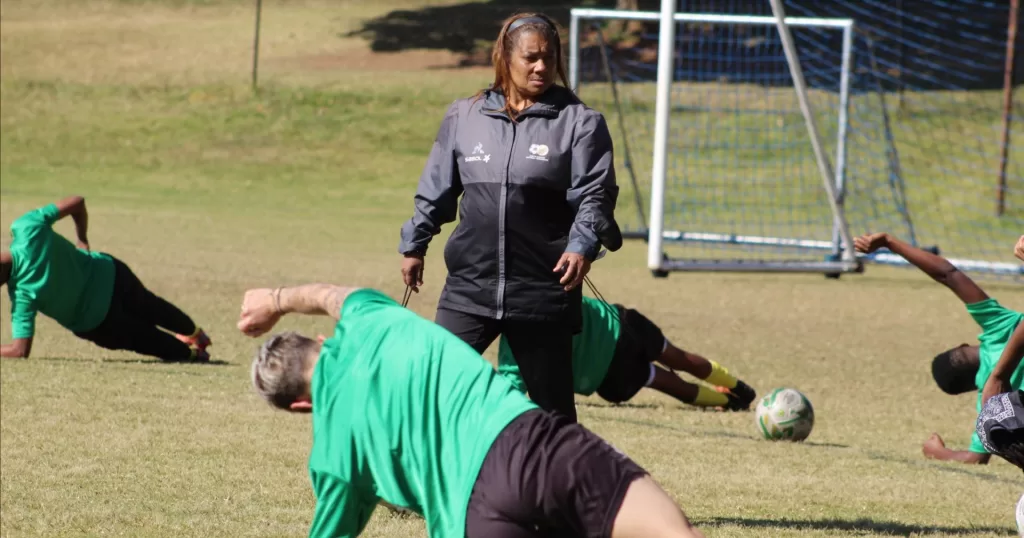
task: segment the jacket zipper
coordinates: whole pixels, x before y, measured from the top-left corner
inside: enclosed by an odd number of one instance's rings
[[[504,177],[501,183],[501,187],[499,205],[499,223],[498,252],[499,274],[496,296],[496,302],[497,310],[496,315],[497,319],[502,319],[504,314],[504,292],[506,283],[505,272],[505,234],[506,206],[509,176],[509,172],[516,142],[516,122],[510,120],[512,131],[512,144],[506,158]]]

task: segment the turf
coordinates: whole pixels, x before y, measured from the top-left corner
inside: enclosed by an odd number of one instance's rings
[[[248,91],[251,2],[93,2],[4,0],[0,25],[0,223],[5,229],[20,213],[68,194],[84,194],[90,207],[91,245],[128,261],[148,286],[188,310],[213,335],[215,364],[171,365],[95,348],[41,318],[31,360],[0,362],[0,534],[6,537],[104,535],[187,536],[304,536],[314,507],[305,466],[310,440],[309,419],[273,411],[249,389],[248,364],[257,343],[234,330],[242,293],[248,288],[317,281],[373,286],[400,297],[397,231],[409,214],[417,177],[446,104],[489,80],[486,69],[425,69],[454,60],[441,53],[368,54],[365,41],[338,37],[375,14],[426,2],[265,2],[260,93]],[[581,421],[648,468],[709,536],[1013,536],[1013,507],[1022,490],[1021,472],[1001,461],[975,468],[925,460],[919,444],[935,430],[955,448],[965,448],[974,419],[974,396],[945,397],[930,380],[929,357],[956,344],[973,341],[979,331],[951,294],[914,272],[873,267],[865,274],[834,281],[815,276],[682,274],[655,281],[644,267],[644,245],[630,244],[597,264],[591,276],[607,298],[636,307],[660,324],[674,343],[717,359],[759,390],[795,386],[813,401],[818,421],[808,443],[774,444],[757,440],[753,415],[701,412],[647,392],[626,405],[612,406],[592,397],[578,399]],[[366,536],[426,536],[420,520],[377,511]],[[431,318],[444,273],[439,261],[428,255],[426,287],[410,306]],[[989,292],[1010,307],[1024,309],[1024,295],[1018,286],[985,283]],[[331,327],[322,319],[286,319],[281,326],[325,334]],[[4,314],[0,339],[9,341],[8,315]],[[72,223],[61,221],[57,230],[70,234]],[[0,312],[10,308],[3,293]]]

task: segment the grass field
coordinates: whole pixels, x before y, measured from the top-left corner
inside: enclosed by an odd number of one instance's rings
[[[398,229],[409,214],[417,177],[446,104],[488,82],[487,70],[443,68],[455,61],[444,53],[421,51],[374,56],[363,40],[339,38],[363,19],[392,9],[421,7],[426,1],[265,2],[261,93],[254,97],[247,88],[252,2],[60,1],[3,0],[0,27],[0,224],[5,230],[20,213],[68,194],[83,194],[89,202],[92,247],[125,259],[151,288],[182,306],[212,333],[214,365],[167,365],[93,347],[42,318],[31,360],[0,362],[0,532],[1,536],[303,536],[314,508],[305,465],[310,441],[309,419],[274,412],[250,391],[247,368],[256,344],[233,329],[243,291],[251,287],[320,281],[371,286],[400,297]],[[597,264],[591,276],[607,298],[636,307],[659,323],[675,343],[721,361],[763,393],[776,386],[796,386],[810,397],[819,419],[809,441],[800,445],[758,442],[752,415],[701,412],[645,392],[627,405],[611,406],[595,398],[578,400],[580,420],[650,470],[709,536],[1013,536],[1013,505],[1024,489],[1020,471],[1000,460],[980,469],[923,459],[920,444],[934,430],[955,448],[965,448],[974,423],[974,397],[942,395],[929,377],[931,356],[977,336],[978,330],[952,295],[915,272],[873,267],[865,274],[832,281],[819,276],[679,275],[655,281],[644,267],[644,244],[631,244]],[[377,511],[366,536],[426,536],[421,521]],[[438,259],[428,256],[426,288],[410,306],[431,318],[444,273]],[[1024,309],[1021,287],[996,283],[985,287],[1009,307]],[[286,319],[281,326],[315,332],[331,329],[324,320]],[[7,296],[2,293],[2,341],[10,339]],[[71,223],[62,220],[57,229],[70,234]]]

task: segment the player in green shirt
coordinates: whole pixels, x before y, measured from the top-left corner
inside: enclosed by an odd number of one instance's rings
[[[0,347],[0,357],[28,358],[35,333],[35,319],[38,312],[48,316],[76,335],[107,349],[128,350],[170,361],[196,360],[209,361],[206,349],[211,343],[209,337],[181,310],[148,290],[126,264],[109,254],[91,251],[87,239],[88,214],[83,197],[72,196],[25,213],[11,224],[11,249],[0,253],[0,285],[7,284],[11,307],[12,342]],[[77,247],[52,229],[54,222],[71,215],[76,229]]]
[[[333,336],[320,342],[290,331],[270,337],[259,349],[251,369],[254,389],[276,408],[312,414],[312,444],[308,466],[317,505],[309,533],[313,537],[355,537],[362,533],[376,506],[382,503],[423,515],[430,538],[523,538],[555,535],[622,538],[701,536],[671,499],[644,470],[594,434],[560,414],[543,412],[492,368],[475,350],[451,333],[375,290],[313,284],[287,288],[250,290],[245,294],[238,328],[253,338],[268,332],[285,313],[328,315],[337,320]]]
[[[574,336],[572,362],[575,393],[583,395],[597,394],[607,401],[617,403],[628,401],[644,387],[649,387],[691,405],[706,407],[720,407],[730,410],[748,410],[756,395],[754,389],[728,372],[724,367],[695,353],[682,350],[670,343],[657,325],[636,310],[584,296],[582,308],[582,330]],[[508,342],[503,336],[499,342],[498,371],[504,375],[522,392],[527,390]],[[676,370],[686,372],[712,385],[688,383],[675,374]],[[658,366],[655,362],[666,365],[669,369]]]
[[[1021,388],[1024,380],[1024,366],[1014,354],[1021,352],[1014,346],[1007,346],[1016,331],[1024,334],[1024,329],[1017,331],[1024,314],[1007,308],[988,296],[976,283],[947,260],[942,257],[912,246],[885,233],[876,233],[855,238],[855,248],[862,253],[872,253],[884,247],[902,257],[938,282],[948,287],[966,306],[967,311],[982,330],[979,337],[978,368],[974,384],[978,393],[976,409],[980,414],[984,401],[983,394],[992,395],[996,385],[1004,392]],[[933,433],[923,446],[925,457],[975,464],[987,464],[990,456],[975,431],[968,450],[964,451],[948,449],[938,433]],[[1005,351],[1008,356],[1005,360],[1000,360]]]

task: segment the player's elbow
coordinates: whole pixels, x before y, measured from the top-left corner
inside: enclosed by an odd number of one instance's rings
[[[62,199],[57,204],[60,217],[64,217],[70,215],[78,215],[85,211],[85,197],[78,195],[73,195]]]
[[[985,465],[989,463],[990,458],[990,454],[985,453],[969,452],[967,456],[963,460],[963,462],[968,464]]]

